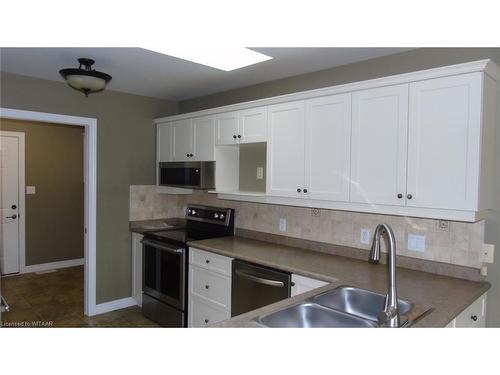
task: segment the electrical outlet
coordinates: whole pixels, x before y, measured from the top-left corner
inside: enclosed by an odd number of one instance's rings
[[[436,223],[436,229],[439,231],[444,231],[448,232],[449,230],[449,221],[445,220],[437,220]]]
[[[320,209],[316,208],[312,208],[311,211],[311,216],[314,217],[319,217],[321,216],[321,212]]]
[[[369,244],[370,242],[370,229],[368,228],[364,228],[360,230],[362,231],[361,232],[360,241],[363,244]]]
[[[258,180],[262,180],[263,178],[264,170],[263,172],[264,168],[262,167],[257,167],[257,178]]]
[[[494,253],[495,245],[491,244],[483,244],[483,248],[484,254],[483,262],[493,264],[494,262]]]
[[[412,251],[423,252],[425,251],[425,241],[426,237],[422,235],[420,235],[408,234],[408,250]]]
[[[286,232],[287,222],[286,218],[280,218],[279,221],[279,228],[280,232]]]
[[[36,194],[36,186],[26,186],[26,193],[27,195],[31,195]]]

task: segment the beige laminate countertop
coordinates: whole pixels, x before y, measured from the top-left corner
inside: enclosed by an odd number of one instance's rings
[[[223,237],[213,239],[194,241],[187,243],[192,247],[302,275],[330,282],[327,286],[276,303],[238,316],[215,325],[219,327],[260,327],[252,319],[260,315],[264,315],[292,305],[322,291],[332,289],[340,285],[348,285],[379,292],[386,293],[388,282],[387,266],[383,264],[373,265],[365,261],[281,245],[240,237]],[[415,304],[414,312],[416,316],[430,308],[435,308],[432,312],[414,324],[413,327],[444,327],[491,287],[488,282],[476,282],[401,268],[397,268],[397,289],[399,298],[406,299]]]

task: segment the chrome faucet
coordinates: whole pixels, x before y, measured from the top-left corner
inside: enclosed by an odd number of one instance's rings
[[[396,280],[396,243],[394,233],[388,224],[379,224],[375,230],[373,241],[369,257],[369,262],[371,263],[378,264],[380,260],[380,238],[382,234],[386,234],[389,240],[388,259],[389,281],[388,291],[386,296],[384,309],[380,312],[378,317],[380,321],[384,323],[387,327],[396,328],[400,327],[400,319],[397,299]]]

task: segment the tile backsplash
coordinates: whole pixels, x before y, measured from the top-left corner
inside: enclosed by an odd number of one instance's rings
[[[158,193],[156,186],[130,186],[130,220],[142,220],[172,217],[183,217],[185,206],[189,203],[236,208],[235,226],[239,228],[346,246],[369,250],[370,245],[361,243],[361,229],[366,228],[370,229],[370,239],[377,224],[385,222],[391,226],[397,240],[397,251],[398,255],[476,268],[482,267],[482,248],[484,240],[484,221],[468,223],[448,221],[448,227],[444,230],[438,227],[439,220],[351,212],[297,207],[222,200],[211,194],[201,191],[196,191],[190,195],[172,195]],[[425,251],[420,252],[408,250],[407,242],[408,234],[425,235]],[[279,218],[286,218],[287,222],[286,232],[279,232]]]

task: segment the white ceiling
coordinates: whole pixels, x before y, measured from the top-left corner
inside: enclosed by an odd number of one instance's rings
[[[227,72],[139,48],[0,48],[0,70],[7,72],[63,82],[58,72],[61,68],[78,67],[77,58],[86,57],[96,60],[95,69],[110,74],[113,78],[107,89],[177,101],[251,85],[263,82],[320,70],[405,51],[407,48],[251,48],[274,58],[258,64]]]

